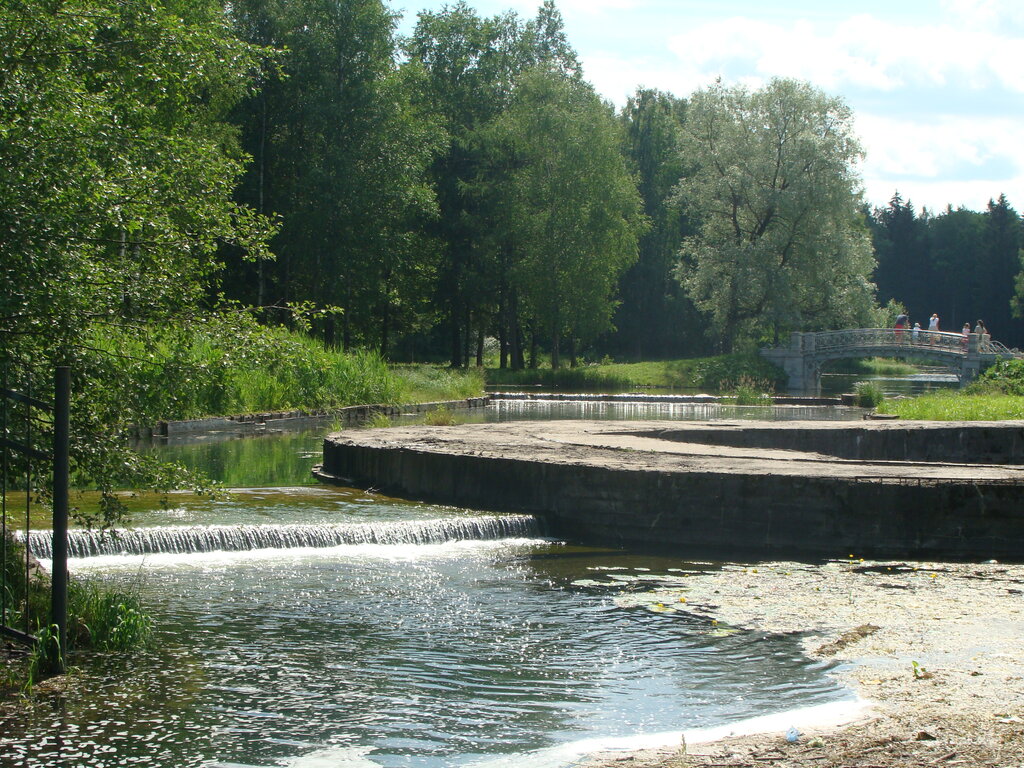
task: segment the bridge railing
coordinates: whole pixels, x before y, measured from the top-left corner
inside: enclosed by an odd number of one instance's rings
[[[984,354],[992,354],[1007,358],[1020,358],[1024,357],[1024,353],[1017,349],[1010,349],[1000,342],[993,340],[987,334],[983,339],[979,346],[979,351]]]
[[[823,352],[856,349],[872,349],[888,347],[904,349],[911,347],[919,347],[923,350],[944,352],[962,355],[968,353],[969,341],[961,333],[937,332],[920,330],[915,334],[912,329],[878,328],[867,328],[822,332],[805,335],[805,351]],[[813,335],[813,340],[806,338]]]

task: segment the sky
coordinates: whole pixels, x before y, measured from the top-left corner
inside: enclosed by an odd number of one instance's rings
[[[579,55],[586,78],[603,97],[621,107],[637,87],[657,88],[683,98],[721,78],[725,83],[757,88],[775,76],[806,80],[830,95],[841,97],[855,113],[855,130],[867,155],[859,168],[867,201],[882,207],[897,193],[916,208],[941,213],[948,205],[980,211],[1002,193],[1019,212],[1024,211],[1024,1],[1015,0],[775,0],[556,0],[569,40]],[[467,0],[484,17],[510,10],[533,18],[541,0]],[[398,32],[409,33],[420,10],[441,10],[445,0],[387,0],[396,12],[405,13]]]

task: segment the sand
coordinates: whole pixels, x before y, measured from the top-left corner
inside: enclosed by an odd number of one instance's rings
[[[1024,566],[996,564],[868,562],[854,557],[821,565],[779,562],[738,565],[681,578],[678,587],[622,598],[627,602],[641,602],[653,610],[684,610],[722,626],[779,633],[800,632],[808,656],[840,661],[832,673],[870,704],[862,720],[838,729],[801,728],[801,736],[791,744],[781,730],[710,743],[626,753],[602,753],[579,762],[585,768],[715,766],[742,768],[764,766],[890,768],[937,766],[1024,767]]]

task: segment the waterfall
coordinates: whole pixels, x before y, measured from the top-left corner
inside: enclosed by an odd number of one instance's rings
[[[363,544],[436,544],[455,541],[513,538],[535,538],[542,535],[538,519],[529,515],[475,517],[375,523],[187,526],[168,526],[100,531],[73,529],[68,534],[69,557],[78,558],[103,555],[138,555],[164,553],[181,554],[220,551],[245,551],[259,549],[315,548]],[[36,557],[47,559],[52,556],[52,531],[32,531],[29,540],[29,549]]]

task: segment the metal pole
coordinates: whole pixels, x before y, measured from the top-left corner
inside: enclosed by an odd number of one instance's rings
[[[25,579],[24,612],[24,631],[26,636],[31,636],[30,611],[30,600],[31,578],[30,559],[31,507],[33,466],[31,455],[26,453],[25,496],[25,562],[24,575]],[[31,407],[26,403],[25,412],[25,444],[30,450],[33,444]],[[33,392],[30,378],[26,385],[26,394],[31,399]]]
[[[0,625],[7,626],[7,607],[6,594],[8,573],[7,558],[8,553],[7,512],[7,486],[9,467],[9,449],[7,444],[8,434],[8,399],[6,395],[8,381],[6,364],[5,364],[2,379],[4,393],[2,407],[2,432],[0,436],[4,441],[2,460],[0,486],[0,506],[2,506],[2,534],[3,538],[2,563],[2,586],[5,590],[5,595],[0,597]]]
[[[69,470],[70,410],[70,369],[66,366],[58,366],[55,373],[54,429],[53,456],[53,518],[51,623],[56,626],[60,644],[51,663],[56,671],[63,671],[65,654],[67,647],[67,604],[68,572],[67,568],[68,546]]]

